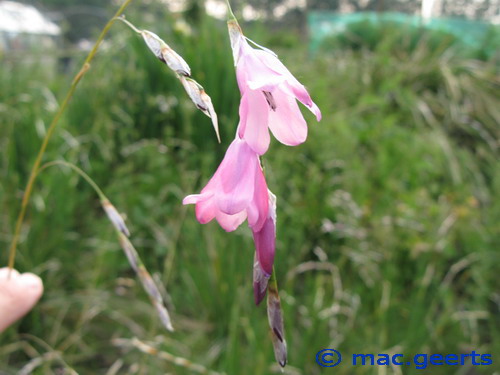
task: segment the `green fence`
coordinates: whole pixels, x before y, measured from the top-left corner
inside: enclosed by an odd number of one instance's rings
[[[429,30],[443,31],[452,34],[468,46],[475,47],[489,40],[487,48],[492,54],[500,48],[499,26],[495,26],[485,22],[453,18],[435,18],[424,21],[420,16],[390,12],[385,13],[367,12],[363,12],[348,14],[342,14],[331,12],[310,12],[308,15],[308,22],[311,39],[311,50],[316,51],[325,38],[343,33],[352,24],[363,22],[368,22],[375,26],[382,25],[389,22],[417,28],[422,27]],[[496,30],[493,42],[488,37],[492,30]]]

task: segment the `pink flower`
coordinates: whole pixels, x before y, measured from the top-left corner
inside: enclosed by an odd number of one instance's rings
[[[276,198],[274,194],[269,191],[269,208],[267,217],[261,229],[259,230],[252,229],[256,251],[254,263],[253,276],[254,298],[257,305],[262,301],[266,293],[268,282],[273,270],[276,242]]]
[[[229,147],[223,160],[214,175],[199,195],[190,195],[184,198],[183,204],[196,204],[196,217],[200,223],[205,224],[215,218],[226,231],[234,231],[247,217],[249,226],[254,230],[260,231],[268,216],[268,190],[258,156],[248,145],[245,141],[236,137]]]
[[[263,47],[256,49],[250,46],[236,21],[231,19],[228,24],[238,84],[242,95],[240,106],[240,123],[238,129],[238,135],[246,140],[250,147],[261,156],[267,151],[270,140],[268,127],[276,138],[283,144],[293,146],[303,143],[307,137],[307,125],[297,104],[296,99],[304,104],[316,117],[319,122],[321,118],[321,112],[311,98],[306,89],[289,71],[281,62],[273,52]]]

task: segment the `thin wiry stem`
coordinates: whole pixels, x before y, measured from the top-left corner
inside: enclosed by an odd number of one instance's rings
[[[92,180],[92,178],[81,169],[75,165],[71,163],[61,160],[56,161],[48,162],[38,169],[38,173],[47,168],[52,166],[59,165],[63,165],[68,167],[72,169],[88,182],[98,195],[101,200],[108,200],[104,194],[97,184]]]
[[[38,171],[39,172],[52,166],[61,165],[69,167],[76,172],[88,182],[99,196],[103,208],[114,227],[118,236],[119,242],[131,266],[136,273],[144,289],[149,296],[151,301],[157,312],[161,322],[167,330],[174,331],[171,321],[170,315],[164,301],[157,284],[154,280],[142,261],[137,251],[131,242],[126,238],[131,235],[121,215],[118,212],[95,182],[85,172],[75,165],[64,161],[53,161],[43,165]]]
[[[14,267],[15,257],[21,229],[35,180],[38,173],[41,162],[49,141],[60,119],[75,91],[80,80],[90,68],[90,63],[94,58],[100,45],[119,15],[122,14],[133,0],[125,0],[114,16],[106,24],[84,62],[80,71],[76,74],[68,91],[62,103],[54,117],[48,129],[31,170],[30,175],[24,193],[19,214],[16,221],[13,237],[9,251],[9,255],[8,266],[10,270]]]
[[[187,369],[191,371],[191,373],[195,373],[210,375],[222,375],[225,373],[221,373],[208,369],[200,364],[194,363],[187,359],[182,357],[175,356],[168,352],[160,350],[142,341],[135,337],[131,339],[117,338],[112,340],[114,345],[122,347],[126,347],[135,348],[142,352],[161,359]]]
[[[228,8],[229,15],[232,19],[236,20],[236,17],[233,12],[231,7],[230,2],[231,1],[227,0],[226,1]]]
[[[120,21],[121,21],[131,28],[134,31],[139,34],[143,33],[142,32],[142,30],[140,30],[137,28],[131,23],[127,20],[126,20],[124,15],[121,15],[115,18]]]

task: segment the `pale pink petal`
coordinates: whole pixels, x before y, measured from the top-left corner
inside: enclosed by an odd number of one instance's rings
[[[218,207],[224,214],[233,215],[245,209],[252,200],[254,193],[254,185],[255,173],[258,161],[257,156],[243,140],[236,138],[230,146],[223,161],[218,171],[219,182],[220,184],[215,193]]]
[[[267,65],[263,64],[255,52],[261,52],[251,48],[252,51],[240,57],[236,70],[238,84],[241,92],[245,93],[248,86],[252,90],[257,90],[272,91],[277,86],[286,80],[286,77],[269,68]],[[276,62],[280,60],[275,58]]]
[[[257,59],[262,65],[266,66],[268,70],[273,72],[275,74],[283,76],[288,80],[295,79],[286,66],[280,61],[278,57],[266,51],[262,50],[254,49],[254,59]]]
[[[286,145],[293,146],[303,143],[307,137],[307,125],[294,97],[292,97],[280,91],[276,91],[272,93],[276,103],[276,111],[269,111],[269,127],[274,136],[282,143]]]
[[[266,220],[268,216],[269,206],[269,195],[267,186],[266,181],[264,175],[260,166],[258,168],[255,178],[255,185],[254,198],[253,200],[247,209],[248,217],[248,223],[252,230],[256,231],[260,231]]]
[[[229,232],[236,230],[245,220],[247,216],[245,211],[242,211],[234,215],[229,215],[225,214],[222,212],[218,211],[216,215],[216,218],[219,223],[223,229]]]
[[[277,75],[271,75],[273,76],[262,77],[262,79],[253,79],[247,81],[247,85],[250,90],[259,91],[267,91],[271,92],[275,90],[278,86],[286,81],[286,77]],[[259,78],[261,77],[256,77]]]
[[[269,110],[269,106],[263,93],[259,91],[249,91],[244,93],[240,105],[240,121],[239,136],[245,140],[253,151],[260,155],[264,154],[267,150],[269,146],[270,140],[269,132],[267,127]]]
[[[203,199],[199,199],[196,205],[195,211],[197,220],[202,224],[206,224],[216,217],[217,212],[217,208],[215,202],[214,196],[212,195]],[[203,194],[198,196],[203,198]]]
[[[194,204],[196,204],[201,198],[201,194],[193,194],[185,197],[182,202],[183,205]]]
[[[239,111],[239,115],[240,119],[237,129],[237,133],[239,137],[239,138],[243,138],[246,130],[247,120],[247,119],[249,115],[249,110],[248,105],[249,107],[248,95],[244,93],[240,101]]]
[[[322,117],[321,111],[320,110],[318,106],[313,102],[311,107],[308,107],[311,112],[316,116],[317,121],[321,121]]]
[[[295,82],[288,81],[285,85],[281,86],[284,92],[291,96],[294,96],[312,112],[316,117],[317,121],[320,121],[322,117],[321,112],[317,106],[312,100],[308,92],[304,86],[295,80]]]
[[[287,90],[290,94],[296,97],[299,101],[305,105],[305,106],[310,107],[312,106],[313,102],[308,92],[304,86],[297,81],[295,79],[295,82],[287,82],[286,87],[290,91]]]
[[[266,51],[258,50],[254,50],[254,56],[259,59],[262,64],[282,77],[283,81],[286,81],[286,84],[280,86],[279,89],[283,89],[290,94],[294,96],[310,110],[316,117],[319,122],[321,119],[321,113],[318,107],[314,103],[305,87],[296,79],[279,59]],[[259,87],[265,91],[273,91],[273,88],[276,87],[275,83],[279,80],[276,78],[267,86],[263,83],[257,85],[249,82],[248,86],[252,89]]]

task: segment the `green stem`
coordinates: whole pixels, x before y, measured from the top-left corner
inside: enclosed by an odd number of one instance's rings
[[[233,12],[231,7],[230,2],[231,1],[227,0],[226,1],[228,7],[229,15],[232,19],[237,20],[237,19]]]
[[[59,109],[55,115],[48,129],[31,170],[29,178],[26,186],[21,205],[21,209],[17,218],[13,237],[9,251],[8,266],[10,270],[14,267],[15,257],[21,229],[26,212],[27,207],[36,177],[38,173],[41,162],[49,141],[60,119],[75,91],[77,86],[81,79],[89,69],[91,61],[93,60],[100,45],[119,15],[121,15],[133,0],[125,0],[114,16],[108,22],[103,29],[92,49],[85,60],[80,71],[76,74],[68,91]]]
[[[75,165],[71,163],[64,161],[61,160],[49,162],[45,164],[38,169],[38,173],[47,168],[52,166],[59,165],[63,165],[68,167],[72,169],[88,182],[98,195],[101,201],[107,201],[107,198],[99,187],[92,179],[92,178],[81,169]]]
[[[142,31],[138,29],[131,23],[127,20],[125,18],[122,14],[121,16],[115,18],[120,21],[121,21],[131,28],[133,31],[139,34],[143,33],[142,32]]]
[[[274,266],[273,265],[272,273],[268,281],[268,289],[276,292],[277,294],[278,292],[278,287],[276,275]]]

